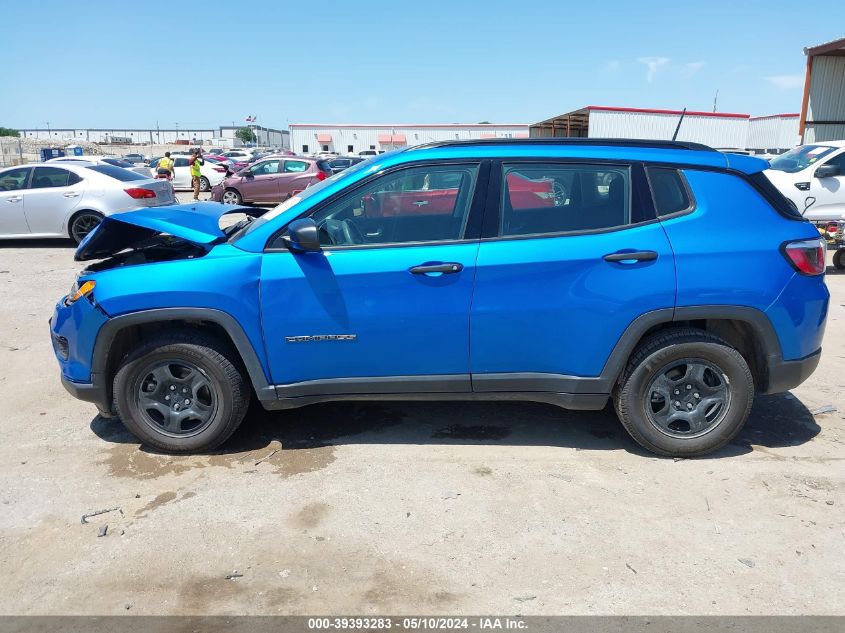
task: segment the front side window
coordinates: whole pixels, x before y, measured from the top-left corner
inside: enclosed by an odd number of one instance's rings
[[[629,168],[624,166],[603,166],[568,164],[533,164],[504,165],[504,180],[500,235],[507,236],[558,233],[605,229],[627,225],[630,221],[631,180]]]
[[[309,165],[310,164],[304,161],[300,161],[286,160],[284,166],[284,173],[299,173],[307,171]]]
[[[845,150],[837,155],[832,157],[823,164],[833,165],[838,166],[840,175],[845,175]]]
[[[478,167],[473,165],[413,167],[385,175],[315,212],[312,217],[320,229],[321,243],[325,247],[338,246],[371,245],[416,242],[432,242],[458,240],[463,236],[477,175]]]
[[[72,185],[82,181],[79,176],[67,170],[53,167],[35,167],[31,188],[41,188],[64,187]]]
[[[23,168],[10,169],[0,174],[0,191],[13,191],[25,188],[26,184],[31,168],[27,167],[21,167]]]
[[[250,172],[255,176],[278,174],[279,170],[280,160],[269,160],[260,162],[250,167]]]

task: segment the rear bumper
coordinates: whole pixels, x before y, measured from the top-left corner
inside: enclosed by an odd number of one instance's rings
[[[770,394],[783,392],[795,388],[806,380],[815,370],[819,363],[821,355],[821,348],[817,351],[801,359],[775,362],[769,362],[768,373],[768,383],[767,388],[763,393]]]

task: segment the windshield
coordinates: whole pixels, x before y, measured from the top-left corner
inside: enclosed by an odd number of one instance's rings
[[[232,236],[232,240],[238,239],[279,216],[284,212],[316,194],[340,180],[365,168],[371,166],[371,162],[364,161],[350,168],[340,172],[314,185],[308,187],[297,195],[290,198],[264,214],[243,228],[243,230]]]
[[[820,145],[803,145],[795,148],[777,157],[770,160],[770,168],[776,170],[791,173],[795,173],[804,169],[812,165],[822,158],[835,150],[835,147]]]

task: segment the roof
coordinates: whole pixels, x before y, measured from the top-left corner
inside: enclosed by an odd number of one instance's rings
[[[796,118],[800,116],[800,113],[781,113],[783,114],[778,114],[764,115],[750,118],[751,121],[757,120],[773,118]]]
[[[509,139],[479,139],[442,141],[419,145],[409,149],[439,148],[465,146],[587,146],[620,147],[707,151],[716,151],[711,148],[702,144],[684,141],[632,139],[569,137],[546,137],[544,138]]]
[[[841,38],[813,46],[803,48],[804,54],[810,56],[834,54],[832,55],[845,55],[845,38]]]
[[[591,105],[586,107],[587,110],[641,113],[654,114],[681,115],[683,111],[679,110],[640,108],[624,107],[602,106]],[[724,118],[750,118],[750,114],[698,111],[686,110],[685,116],[698,116]]]
[[[492,129],[504,127],[523,127],[528,128],[530,124],[524,123],[432,123],[425,124],[413,123],[390,123],[372,124],[368,123],[364,124],[346,123],[291,123],[288,128],[374,128],[378,129],[399,128],[469,128]]]

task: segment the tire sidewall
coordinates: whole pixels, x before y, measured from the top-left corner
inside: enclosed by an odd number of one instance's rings
[[[144,443],[169,451],[194,452],[217,446],[230,435],[230,423],[233,413],[234,391],[224,371],[218,364],[211,361],[200,346],[176,343],[132,356],[121,368],[115,378],[114,390],[116,403],[120,418],[130,431]],[[142,377],[143,370],[153,363],[166,360],[187,361],[202,369],[206,374],[216,392],[217,409],[211,423],[202,431],[196,435],[188,437],[172,437],[158,432],[147,423],[136,405],[134,391]]]
[[[73,230],[76,223],[81,218],[88,216],[96,217],[101,223],[104,216],[96,211],[83,211],[77,213],[72,217],[68,227],[68,233],[70,238],[77,244],[81,243],[81,240],[77,240]]]
[[[842,258],[845,257],[845,249],[837,249],[834,253],[832,259],[833,265],[836,270],[845,270],[845,263]]]
[[[738,352],[730,347],[710,342],[682,342],[659,349],[648,356],[630,375],[623,390],[627,392],[627,411],[629,420],[644,441],[659,452],[672,455],[699,454],[715,450],[730,441],[738,433],[745,421],[753,401],[754,388],[747,365]],[[646,410],[647,389],[653,379],[667,364],[682,359],[702,359],[708,361],[721,370],[727,382],[730,394],[728,410],[718,425],[699,437],[691,438],[674,438],[663,433],[649,420]]]
[[[224,190],[223,197],[226,193],[230,192],[236,195],[237,197],[236,201],[227,204],[243,204],[243,198],[241,194],[235,189],[230,188],[228,189]],[[222,202],[222,196],[221,199]]]

